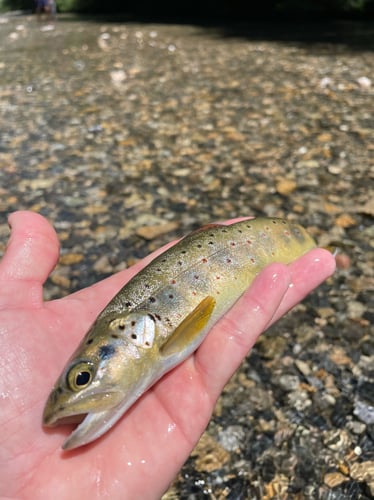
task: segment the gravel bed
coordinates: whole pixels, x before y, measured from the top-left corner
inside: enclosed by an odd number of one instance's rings
[[[340,249],[337,274],[262,337],[223,392],[206,433],[163,499],[176,499],[366,499],[374,497],[374,224],[374,68],[373,45],[366,42],[374,32],[370,24],[336,23],[319,38],[317,25],[293,28],[252,25],[233,29],[183,24],[127,23],[61,17],[56,24],[38,23],[32,16],[1,16],[0,27],[0,254],[4,251],[8,235],[6,216],[15,209],[30,209],[44,214],[55,226],[61,242],[61,260],[45,286],[45,298],[59,297],[91,284],[130,265],[164,243],[206,223],[239,216],[258,215],[287,217],[306,226],[321,245],[337,245]]]

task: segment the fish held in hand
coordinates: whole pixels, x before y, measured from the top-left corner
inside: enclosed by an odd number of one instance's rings
[[[52,426],[74,422],[79,424],[63,445],[63,449],[73,449],[93,441],[109,430],[140,396],[167,372],[190,356],[202,342],[210,329],[233,305],[249,286],[257,274],[270,263],[277,262],[288,264],[316,246],[314,241],[302,227],[282,219],[270,218],[258,218],[225,225],[216,224],[206,226],[190,234],[155,259],[134,277],[120,290],[99,315],[68,362],[47,400],[43,416],[43,425]]]

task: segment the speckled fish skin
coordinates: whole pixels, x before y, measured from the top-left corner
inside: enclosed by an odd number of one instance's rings
[[[99,315],[64,369],[47,401],[43,416],[44,425],[53,426],[68,422],[81,422],[63,444],[63,449],[72,449],[93,441],[109,430],[140,396],[168,371],[191,355],[201,343],[210,329],[232,306],[250,285],[254,278],[264,267],[273,262],[290,263],[314,247],[314,241],[302,227],[282,219],[258,218],[239,222],[229,225],[210,225],[192,233],[155,259],[120,290]]]

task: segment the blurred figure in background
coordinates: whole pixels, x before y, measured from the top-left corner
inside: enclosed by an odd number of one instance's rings
[[[56,19],[56,5],[55,0],[36,0],[36,12],[38,20],[39,21],[43,20],[42,19],[44,13],[45,15],[47,20],[50,22]]]

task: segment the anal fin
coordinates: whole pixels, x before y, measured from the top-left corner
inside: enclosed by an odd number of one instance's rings
[[[190,314],[188,314],[184,320],[179,324],[170,338],[161,346],[160,350],[162,355],[167,357],[171,355],[176,354],[185,350],[186,346],[190,345],[200,333],[207,324],[215,307],[216,302],[214,298],[210,296],[208,296],[201,301]]]

